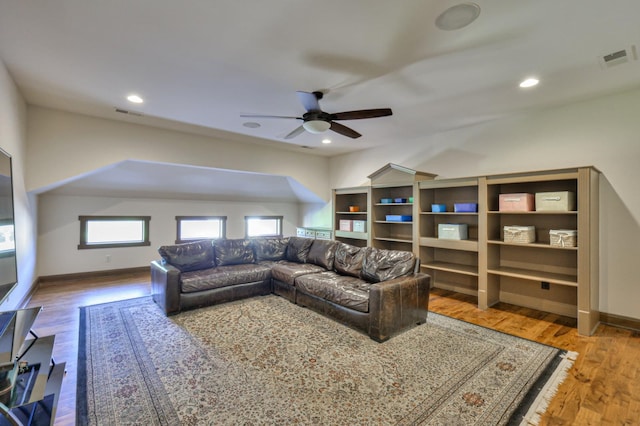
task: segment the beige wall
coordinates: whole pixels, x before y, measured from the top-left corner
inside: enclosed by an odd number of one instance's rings
[[[26,138],[25,132],[27,116],[25,102],[3,64],[0,60],[0,147],[12,156],[15,223],[15,231],[18,271],[18,284],[0,306],[0,311],[15,309],[29,291],[35,279],[36,247],[36,201],[33,197],[29,197],[25,189],[25,160]]]
[[[640,89],[560,107],[551,107],[541,111],[522,114],[514,118],[498,120],[410,141],[397,141],[389,146],[332,158],[330,162],[331,188],[368,184],[366,176],[389,162],[451,178],[456,177],[593,165],[602,171],[604,177],[601,181],[600,260],[600,310],[606,313],[640,319],[640,191],[637,186],[640,181]]]
[[[331,196],[328,184],[328,158],[266,147],[259,144],[219,140],[203,136],[76,114],[44,108],[30,106],[28,112],[27,189],[32,192],[125,160],[142,160],[272,174],[292,177],[321,198],[328,201]]]
[[[39,202],[38,272],[40,276],[45,276],[147,266],[151,260],[159,259],[157,248],[162,245],[174,244],[176,236],[176,225],[175,216],[190,215],[214,215],[227,216],[227,238],[244,238],[244,215],[283,215],[283,235],[295,235],[299,212],[298,203],[278,203],[222,202],[177,200],[145,199],[48,195],[42,195]],[[78,250],[80,229],[78,215],[130,215],[151,216],[150,227],[150,246],[109,249],[92,249]]]

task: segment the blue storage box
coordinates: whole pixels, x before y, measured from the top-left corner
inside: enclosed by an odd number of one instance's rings
[[[478,204],[476,203],[454,203],[454,212],[477,212],[478,208]]]
[[[394,203],[407,203],[407,199],[405,198],[394,198]]]
[[[431,206],[432,212],[446,212],[446,205],[444,204],[432,204]]]
[[[386,221],[393,222],[408,222],[412,221],[412,216],[410,215],[386,215]]]
[[[382,198],[380,201],[381,204],[391,204],[393,203],[393,199],[391,198]]]

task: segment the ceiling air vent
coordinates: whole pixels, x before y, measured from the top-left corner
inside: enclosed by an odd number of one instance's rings
[[[116,107],[115,108],[115,112],[129,115],[136,116],[143,116],[143,114],[138,112],[131,111]]]
[[[635,44],[624,49],[612,52],[599,57],[599,62],[602,68],[607,69],[619,65],[631,62],[637,60],[637,56]]]

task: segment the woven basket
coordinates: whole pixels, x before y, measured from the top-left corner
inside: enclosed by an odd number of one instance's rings
[[[535,226],[504,226],[504,242],[509,243],[531,243],[535,242]]]
[[[550,230],[550,245],[556,247],[577,247],[577,232],[572,230]]]

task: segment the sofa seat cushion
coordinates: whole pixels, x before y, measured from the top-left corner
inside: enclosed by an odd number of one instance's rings
[[[256,282],[271,279],[271,270],[268,264],[241,264],[239,265],[220,266],[213,268],[187,272],[181,274],[181,291],[184,293],[189,293],[212,289],[225,287],[238,284]]]
[[[309,263],[301,263],[285,261],[274,263],[271,270],[273,279],[283,282],[292,286],[294,286],[294,282],[297,277],[308,274],[313,274],[325,271],[325,269],[317,265]]]
[[[308,294],[324,299],[345,307],[362,312],[369,312],[369,291],[371,284],[359,278],[348,276],[340,275],[332,271],[327,271],[320,273],[300,276],[296,279],[295,284],[299,291],[303,291]]]

